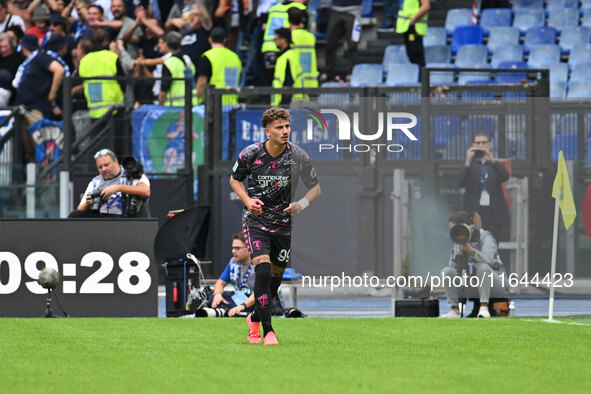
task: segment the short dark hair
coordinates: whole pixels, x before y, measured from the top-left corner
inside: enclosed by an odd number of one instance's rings
[[[482,228],[482,220],[479,214],[476,212],[459,211],[454,213],[450,216],[448,222],[456,224],[462,224],[473,225],[478,228]]]
[[[104,10],[102,6],[98,4],[92,4],[87,8],[93,8],[93,7],[98,9],[101,15],[104,15]]]
[[[264,112],[261,120],[262,126],[266,128],[268,124],[270,124],[277,120],[284,120],[288,122],[290,121],[290,115],[288,111],[282,108],[276,107],[272,107]]]
[[[5,8],[7,8],[7,0],[0,0],[0,7]]]
[[[288,16],[288,20],[290,24],[295,25],[299,25],[304,24],[305,26],[308,16],[307,12],[296,7],[292,7],[287,10]]]
[[[223,44],[225,39],[227,38],[227,34],[225,30],[221,27],[217,27],[213,28],[210,33],[210,37],[213,43]]]
[[[245,244],[246,244],[246,242],[244,234],[241,232],[237,232],[239,233],[234,233],[232,236],[232,240],[238,240]]]
[[[168,46],[171,51],[178,51],[181,47],[181,43],[182,37],[180,33],[175,31],[169,31],[163,36],[163,40],[167,43]]]
[[[487,137],[488,142],[491,142],[491,138],[488,132],[482,131],[478,131],[480,132],[477,132],[473,135],[472,142],[474,142],[477,136],[483,136]]]
[[[101,28],[97,28],[99,29],[94,30],[91,35],[91,39],[92,45],[97,46],[103,45],[104,41],[108,40],[107,34],[105,30]]]
[[[12,31],[15,35],[19,41],[22,40],[23,36],[24,36],[24,32],[20,26],[18,25],[12,25],[8,27],[7,26],[6,31]]]

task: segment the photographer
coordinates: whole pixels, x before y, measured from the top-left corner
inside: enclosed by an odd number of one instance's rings
[[[116,156],[110,149],[102,149],[94,155],[99,173],[88,185],[76,210],[69,215],[70,218],[105,217],[139,217],[143,218],[150,217],[148,205],[148,199],[150,195],[150,183],[148,179],[143,173],[143,166],[131,157],[126,157],[120,166]]]
[[[449,219],[450,235],[454,243],[448,265],[441,272],[444,286],[448,302],[451,306],[451,311],[441,317],[448,318],[459,318],[460,314],[458,305],[460,297],[480,297],[480,307],[476,316],[484,318],[490,317],[488,303],[492,293],[499,298],[506,296],[499,273],[504,271],[504,267],[499,258],[496,241],[490,232],[480,228],[480,219],[479,214],[460,211],[451,215]],[[478,280],[470,280],[471,277],[477,277]],[[463,277],[462,281],[458,281],[458,276]]]
[[[485,132],[478,132],[473,137],[472,146],[467,151],[467,156],[465,164],[460,174],[458,187],[465,188],[465,193],[462,207],[464,211],[473,212],[478,212],[481,217],[484,229],[490,231],[497,241],[508,241],[509,234],[510,219],[507,202],[503,194],[502,183],[509,179],[509,174],[504,164],[493,157],[491,153],[492,143],[490,136]]]

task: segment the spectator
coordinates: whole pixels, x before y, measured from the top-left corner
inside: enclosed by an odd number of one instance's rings
[[[20,16],[9,13],[8,6],[8,0],[0,0],[0,32],[5,32],[9,26],[18,26],[22,29],[23,33],[26,29],[24,20]]]
[[[0,69],[1,69],[7,72],[10,78],[9,80],[12,81],[16,75],[18,69],[20,65],[25,59],[22,53],[16,51],[17,43],[12,34],[5,32],[0,34]],[[12,104],[15,100],[16,90],[10,83],[8,88],[11,92],[11,98],[10,103]]]
[[[360,24],[361,10],[361,0],[333,0],[333,4],[327,29],[326,44],[326,69],[329,80],[334,79],[345,79],[345,75],[338,75],[335,68],[337,59],[336,54],[339,41],[344,39],[347,44],[347,53],[348,63],[347,74],[350,74],[353,67],[357,62],[358,42],[359,44],[361,29]]]
[[[21,51],[20,44],[24,35],[24,33],[20,26],[16,25],[11,25],[6,29],[6,33],[10,34],[13,37],[17,44],[17,51]]]
[[[140,7],[141,7],[147,10],[150,6],[150,0],[125,0],[125,15],[130,18],[134,19],[136,14],[135,15],[135,10]]]
[[[64,58],[67,53],[67,48],[68,44],[66,39],[63,35],[59,34],[54,34],[48,41],[46,47],[46,53],[52,57],[55,61],[59,62],[64,69],[64,76],[68,77],[71,75],[69,66],[68,65]],[[63,108],[63,95],[61,83],[56,98],[56,103],[59,108]]]
[[[51,34],[48,28],[49,24],[50,16],[50,12],[47,6],[41,4],[37,6],[33,12],[31,19],[35,25],[26,31],[26,34],[32,34],[38,37],[40,47],[44,48],[46,42]]]
[[[189,23],[191,30],[184,34],[181,41],[182,52],[188,55],[192,59],[193,64],[197,65],[202,54],[211,48],[209,41],[209,32],[204,28],[202,24],[201,11],[199,7],[194,7],[190,12],[190,16]]]
[[[421,67],[425,67],[425,61],[422,37],[426,36],[428,27],[427,22],[428,16],[427,14],[430,9],[430,0],[404,0],[402,7],[398,14],[396,29],[396,33],[404,35],[404,38],[407,54],[411,63],[417,64]]]
[[[92,47],[89,53],[80,60],[79,73],[80,77],[85,78],[100,76],[124,76],[125,74],[116,54],[107,49],[108,41],[106,32],[101,29],[97,29],[92,34]],[[91,119],[97,119],[104,115],[108,111],[111,106],[123,103],[123,93],[125,90],[125,85],[123,81],[106,80],[93,80],[95,81],[84,80],[84,91]]]
[[[463,209],[472,212],[478,212],[482,219],[484,228],[492,233],[495,239],[502,241],[508,240],[510,221],[508,207],[501,184],[509,179],[509,175],[504,164],[493,157],[491,152],[492,144],[490,137],[487,132],[477,132],[473,137],[472,145],[467,151],[467,157],[459,178],[459,187],[465,188],[463,203]]]
[[[264,68],[262,78],[262,86],[271,86],[273,78],[278,49],[274,42],[276,29],[284,27],[289,27],[288,17],[287,12],[289,8],[296,7],[303,10],[307,9],[305,5],[306,0],[288,1],[290,0],[277,4],[268,9],[268,15],[264,29],[263,41],[261,49],[263,56]]]
[[[111,27],[115,28],[117,25],[121,25],[115,29],[118,31],[116,38],[116,40],[123,40],[125,45],[125,50],[128,52],[132,59],[136,59],[139,55],[139,46],[140,38],[143,34],[142,30],[135,24],[135,20],[126,16],[125,12],[126,10],[123,0],[112,0],[111,9],[114,19],[111,23]],[[131,26],[134,26],[130,34],[127,34]]]
[[[205,87],[208,83],[218,88],[238,88],[238,84],[240,80],[240,75],[242,71],[242,63],[237,54],[225,47],[226,35],[224,29],[217,27],[211,30],[209,41],[212,48],[205,52],[200,59],[197,84],[197,98],[203,103]],[[237,99],[236,95],[223,95],[222,102],[223,105],[233,105],[237,104]]]
[[[98,29],[103,29],[107,34],[107,40],[110,41],[114,39],[115,35],[114,31],[111,27],[104,25],[103,21],[104,19],[104,9],[99,5],[90,5],[87,8],[83,0],[79,0],[76,6],[77,11],[79,15],[79,21],[74,38],[76,42],[79,38],[91,38],[94,31]]]
[[[150,217],[148,202],[150,195],[150,183],[145,174],[135,178],[120,165],[114,152],[108,149],[102,149],[93,156],[100,175],[93,178],[88,185],[76,210],[70,213],[69,218],[110,217]],[[98,202],[99,207],[93,206],[93,201]],[[92,192],[96,192],[94,198]]]
[[[181,54],[181,36],[179,32],[171,31],[165,34],[164,38],[170,51],[171,56],[166,59],[162,67],[162,77],[167,78],[184,78],[190,76],[193,80],[195,73],[195,67],[188,55]],[[176,80],[175,81],[167,80],[163,80],[161,84],[161,89],[158,96],[158,102],[161,105],[176,106],[185,106],[185,82]],[[191,94],[194,100],[193,105],[197,104],[195,94]]]
[[[287,28],[280,28],[275,30],[275,44],[279,50],[277,54],[277,59],[274,72],[273,87],[275,88],[290,87],[294,85],[294,80],[292,68],[296,69],[297,65],[292,64],[291,60],[296,60],[290,58],[288,51],[292,42],[292,32]],[[281,95],[276,94],[272,96],[272,105],[277,107],[280,103],[285,105],[289,104],[290,100],[289,96],[283,97],[283,101]]]
[[[459,298],[479,296],[480,306],[476,317],[489,318],[488,303],[492,293],[496,293],[496,297],[505,297],[506,295],[499,273],[505,271],[498,255],[497,243],[491,233],[480,228],[479,218],[478,214],[460,211],[453,214],[449,219],[449,228],[453,229],[455,225],[465,225],[471,229],[459,244],[458,238],[454,240],[448,265],[441,273],[448,302],[451,306],[451,311],[441,317],[450,318],[460,318],[459,305]],[[460,276],[476,276],[479,280],[478,286],[467,286],[473,282],[467,281],[466,286],[463,282],[458,286],[457,278],[454,285],[453,278]]]
[[[201,22],[205,29],[209,31],[212,27],[212,21],[210,13],[200,0],[185,0],[181,10],[178,5],[174,4],[164,25],[167,30],[173,29],[177,29],[183,34],[191,30],[190,13],[194,8],[198,8],[199,10]],[[213,4],[212,2],[208,2],[208,4]]]
[[[56,13],[52,13],[50,17],[50,22],[49,29],[51,33],[51,36],[56,35],[60,35],[65,37],[67,42],[66,53],[60,56],[65,60],[71,70],[73,67],[72,52],[76,46],[72,36],[67,32],[65,19],[61,15]]]
[[[403,0],[383,0],[384,16],[384,20],[382,24],[377,28],[378,32],[387,33],[394,33],[394,26],[399,8],[400,4]]]

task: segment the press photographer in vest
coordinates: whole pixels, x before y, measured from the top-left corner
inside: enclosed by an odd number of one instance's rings
[[[102,149],[94,155],[99,175],[93,178],[88,185],[76,210],[69,215],[70,218],[78,218],[109,217],[113,218],[130,217],[146,218],[150,216],[148,202],[150,195],[150,183],[143,171],[143,166],[132,157],[126,157],[120,165],[115,153],[108,149]]]

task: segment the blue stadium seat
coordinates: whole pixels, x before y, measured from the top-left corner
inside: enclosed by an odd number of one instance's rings
[[[568,27],[563,29],[561,33],[560,40],[559,44],[561,48],[563,54],[569,54],[574,46],[584,44],[591,43],[591,28],[586,26],[578,26],[574,27]]]
[[[447,63],[451,62],[451,50],[449,46],[445,45],[441,45],[437,46],[430,46],[424,48],[425,62],[428,63]]]
[[[363,64],[358,64],[354,66],[352,71],[350,83],[350,87],[373,86],[379,86],[383,84],[383,68],[381,64],[374,64],[367,63]]]
[[[491,73],[483,71],[460,71],[458,77],[458,85],[477,84],[491,84]],[[476,64],[471,67],[477,69],[490,68],[489,64],[485,63],[483,64]]]
[[[519,72],[500,72],[496,74],[495,82],[503,84],[513,84],[522,82],[521,80],[527,79],[527,72]],[[527,69],[527,63],[522,61],[520,62],[503,62],[499,64],[498,69],[514,69],[516,70],[521,69]]]
[[[418,84],[419,80],[419,66],[415,64],[391,64],[387,70],[387,77],[384,85],[391,86],[405,86]]]
[[[429,46],[447,45],[447,30],[443,27],[428,27],[427,34],[423,38],[423,45],[425,48]]]
[[[512,17],[511,10],[506,8],[491,8],[483,10],[480,16],[480,24],[482,27],[485,35],[488,36],[491,28],[496,27],[506,27],[511,26],[511,21]]]
[[[567,63],[557,63],[549,65],[550,75],[550,79],[551,83],[554,82],[566,82],[568,79],[569,69]]]
[[[524,54],[523,45],[506,45],[508,46],[497,48],[493,53],[491,63],[491,67],[497,68],[500,63],[509,61],[514,62],[523,61]]]
[[[527,55],[530,51],[531,47],[535,45],[546,44],[556,44],[556,30],[551,27],[531,27],[526,31],[524,41],[524,50]]]
[[[533,68],[540,68],[544,65],[547,65],[560,62],[561,55],[561,51],[559,45],[553,44],[546,44],[544,45],[536,45],[531,48],[530,54],[528,60],[528,67]]]
[[[540,8],[533,8],[531,9],[520,9],[515,12],[513,23],[513,26],[519,29],[523,35],[529,28],[533,27],[544,26],[545,22],[545,13],[544,9]]]
[[[557,133],[552,140],[552,161],[558,161],[559,151],[562,150],[564,155],[565,160],[577,160],[577,133]]]
[[[547,11],[551,11],[556,9],[567,8],[578,8],[579,4],[579,0],[547,0],[546,9]]]
[[[567,86],[567,82],[565,81],[555,81],[550,83],[550,98],[565,98],[566,96]]]
[[[583,11],[587,9],[591,9],[591,0],[583,0],[581,1],[580,10]]]
[[[448,36],[451,36],[454,30],[457,26],[468,25],[472,25],[472,9],[451,9],[447,11],[445,22],[445,28],[447,31]]]
[[[547,22],[547,26],[554,27],[559,31],[566,27],[573,27],[579,25],[579,20],[580,16],[578,8],[560,8],[549,11],[549,14]]]
[[[570,81],[591,81],[591,59],[589,59],[590,64],[580,64],[573,66],[571,76],[569,80]]]
[[[319,94],[318,99],[318,105],[328,105],[343,106],[348,104],[349,100],[349,94],[327,93],[322,93],[324,94]],[[342,88],[346,87],[339,82],[326,82],[322,83],[321,87],[330,87]]]
[[[514,27],[498,27],[496,28],[492,28],[491,27],[487,44],[488,50],[491,53],[493,53],[495,49],[500,47],[504,47],[508,45],[518,45],[520,37],[520,32],[518,28]]]
[[[591,98],[591,81],[578,81],[569,81],[567,87],[567,98]]]
[[[407,55],[405,45],[391,45],[386,47],[382,63],[382,68],[387,69],[390,64],[409,64],[410,61]]]
[[[544,6],[544,0],[513,0],[513,5],[512,7],[514,10],[526,8],[543,8]]]
[[[483,40],[483,31],[481,25],[466,25],[464,26],[459,26],[455,28],[452,37],[451,46],[452,54],[456,55],[458,48],[464,45],[473,44],[482,44]]]
[[[590,8],[583,10],[583,13],[581,25],[584,26],[591,27],[591,8]]]
[[[459,48],[457,54],[455,61],[456,67],[472,67],[473,65],[487,63],[488,61],[488,54],[486,46],[482,45],[464,45]]]
[[[453,71],[430,71],[430,85],[449,85],[455,83],[455,75]],[[439,68],[455,68],[454,64],[448,63],[427,63],[425,67],[434,69]]]
[[[586,64],[590,62],[591,56],[591,44],[587,44],[583,45],[578,45],[573,48],[569,57],[568,63],[571,70],[573,66],[580,64]]]

